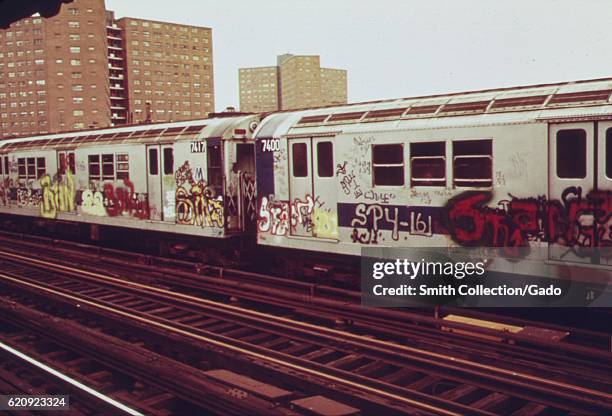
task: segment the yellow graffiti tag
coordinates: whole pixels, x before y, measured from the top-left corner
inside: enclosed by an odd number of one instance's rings
[[[59,212],[71,212],[76,210],[76,190],[72,174],[68,171],[65,178],[65,184],[59,178],[54,182],[47,173],[40,180],[40,184],[42,191],[41,216],[45,218],[56,219]]]
[[[338,239],[338,224],[337,215],[336,211],[326,210],[322,208],[315,207],[313,213],[313,228],[314,236],[323,238]]]
[[[224,212],[223,201],[207,197],[202,191],[200,185],[194,185],[189,192],[182,187],[178,187],[176,191],[176,222],[179,224],[193,225],[203,227],[224,227]]]

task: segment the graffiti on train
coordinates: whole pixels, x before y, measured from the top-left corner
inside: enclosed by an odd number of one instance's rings
[[[497,207],[488,207],[493,195],[488,192],[467,192],[449,201],[446,208],[447,227],[453,240],[461,245],[470,246],[511,247],[527,247],[533,241],[542,241],[572,247],[592,248],[597,247],[612,247],[612,191],[595,190],[585,194],[580,187],[569,187],[564,190],[560,200],[551,200],[543,196],[527,198],[512,197],[499,202]]]
[[[180,224],[191,225],[202,227],[223,227],[225,222],[224,215],[224,208],[222,195],[217,196],[213,187],[209,186],[200,176],[198,180],[194,178],[194,173],[187,160],[175,173],[176,190],[175,193],[175,201],[176,223]]]
[[[52,219],[57,218],[57,215],[62,212],[74,212],[76,209],[76,189],[73,176],[69,170],[65,175],[56,175],[54,180],[49,174],[45,174],[40,180],[40,185],[42,193],[42,197],[40,205],[41,217]]]
[[[124,216],[140,219],[150,219],[148,198],[146,194],[138,193],[134,192],[134,184],[128,179],[123,179],[123,186],[116,186],[111,183],[104,184],[103,190],[89,189],[83,191],[81,195],[81,209],[84,214],[96,216],[107,216],[111,217]]]
[[[430,237],[434,234],[433,222],[433,218],[430,213],[403,206],[385,206],[377,204],[369,204],[359,203],[354,206],[353,211],[350,215],[350,222],[348,225],[353,228],[351,235],[352,242],[363,244],[379,244],[385,242],[389,238],[393,241],[408,240],[409,236],[419,236]],[[387,231],[390,233],[383,233]]]
[[[9,205],[11,199],[10,196],[12,185],[12,180],[9,178],[5,178],[0,180],[0,205],[7,206]]]
[[[269,233],[273,235],[281,235],[296,234],[300,235],[309,234],[316,237],[323,238],[338,239],[338,227],[337,212],[327,207],[318,198],[314,198],[310,195],[306,195],[304,199],[296,198],[291,204],[287,201],[275,201],[272,196],[261,198],[258,225],[259,231],[263,233]]]
[[[344,194],[353,196],[354,198],[358,198],[362,196],[363,192],[356,175],[353,170],[347,170],[347,166],[348,162],[344,161],[343,163],[337,164],[336,171],[336,175],[339,179],[340,186]]]

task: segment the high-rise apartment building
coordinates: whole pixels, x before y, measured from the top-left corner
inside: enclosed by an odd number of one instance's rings
[[[278,67],[273,66],[267,67],[245,68],[239,69],[240,94],[240,110],[246,112],[265,112],[276,111],[280,108],[279,101],[280,100],[278,87],[279,77]]]
[[[108,77],[107,72],[105,17],[104,1],[100,0],[78,0],[63,6],[59,14],[52,18],[30,17],[14,23],[6,30],[0,30],[0,136],[31,134],[33,133],[77,129],[98,126],[108,126],[110,119]]]
[[[129,111],[134,122],[155,121],[175,121],[206,117],[208,113],[214,112],[214,89],[212,47],[212,32],[210,28],[181,25],[126,17],[116,21],[123,35],[125,52],[128,101]]]
[[[58,15],[47,19],[35,16],[13,23],[8,29],[0,30],[0,138],[14,136],[112,126],[133,123],[174,121],[205,117],[214,110],[214,95],[211,29],[124,17],[117,20],[112,12],[106,10],[104,0],[77,0],[63,5]]]
[[[277,67],[240,68],[239,72],[240,110],[246,112],[261,112],[312,107],[334,104],[342,104],[347,103],[347,71],[339,69],[321,68],[319,56],[310,56],[285,54],[277,57]]]

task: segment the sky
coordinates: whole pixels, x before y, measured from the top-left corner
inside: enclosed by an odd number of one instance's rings
[[[612,0],[452,0],[448,1],[386,0],[172,0],[106,0],[106,8],[115,11],[118,18],[125,16],[212,27],[216,112],[231,106],[239,107],[238,68],[275,65],[277,56],[284,53],[321,55],[321,67],[348,69],[348,100],[353,102],[457,92],[473,90],[606,77],[612,77]]]

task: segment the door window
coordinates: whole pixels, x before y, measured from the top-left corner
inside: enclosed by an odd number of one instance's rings
[[[557,149],[556,153],[557,157],[556,163],[557,169],[557,176],[561,178],[582,179],[586,177],[587,167],[586,149],[587,151],[586,131],[582,129],[570,129],[568,130],[561,130],[557,132]]]
[[[307,151],[307,145],[304,143],[294,143],[292,146],[292,154],[293,176],[296,177],[304,177],[308,176]]]
[[[158,175],[159,171],[159,169],[158,152],[156,148],[150,148],[149,151],[149,174],[152,175]]]
[[[333,177],[333,146],[332,142],[317,142],[317,173],[319,177]]]
[[[165,148],[163,149],[164,161],[164,175],[172,175],[174,171],[173,166],[174,168],[174,164],[173,149],[171,148]]]

